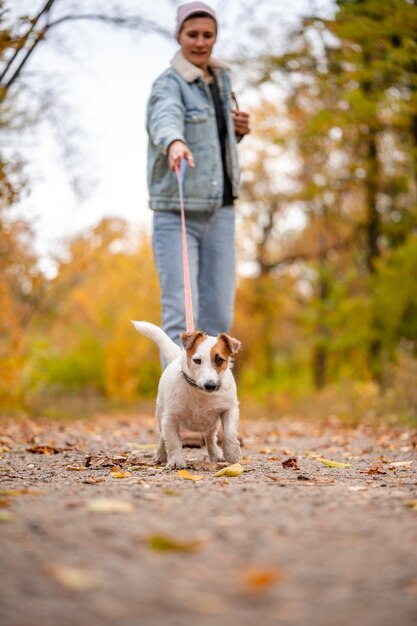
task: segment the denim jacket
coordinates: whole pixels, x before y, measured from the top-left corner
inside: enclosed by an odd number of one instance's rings
[[[154,83],[148,104],[147,117],[147,128],[149,137],[148,154],[148,165],[149,207],[155,210],[180,210],[177,178],[175,173],[168,169],[167,150],[173,141],[180,140],[186,143],[192,152],[196,164],[195,168],[187,167],[183,185],[185,210],[212,211],[222,206],[223,192],[223,173],[215,110],[209,87],[203,79],[203,71],[186,60],[179,50],[172,60],[171,65]],[[239,193],[239,170],[236,138],[232,116],[231,86],[228,66],[220,61],[210,58],[210,66],[215,74],[219,87],[227,128],[226,151],[226,166],[232,184],[233,196],[237,197]]]

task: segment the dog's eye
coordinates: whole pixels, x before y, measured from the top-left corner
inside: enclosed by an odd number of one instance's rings
[[[220,355],[216,355],[215,358],[215,364],[220,366],[221,365],[224,363],[225,359],[223,359]]]
[[[201,358],[195,357],[197,358],[193,358],[193,362],[198,365],[201,364]]]

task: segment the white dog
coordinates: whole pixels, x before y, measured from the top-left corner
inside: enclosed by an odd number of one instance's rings
[[[163,372],[159,383],[156,410],[161,436],[156,453],[157,462],[167,462],[167,468],[186,468],[186,463],[183,456],[180,434],[180,425],[204,435],[210,460],[236,463],[240,458],[240,446],[237,435],[239,408],[235,381],[231,371],[231,357],[240,348],[241,342],[222,333],[217,337],[209,336],[199,331],[181,334],[182,350],[171,340],[161,328],[150,323],[133,321],[135,328],[156,343],[168,365]],[[221,423],[223,427],[223,455],[217,443],[217,433]]]

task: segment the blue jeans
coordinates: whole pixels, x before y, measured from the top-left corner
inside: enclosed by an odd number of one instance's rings
[[[229,332],[233,319],[235,288],[235,209],[231,206],[223,207],[212,213],[198,211],[186,213],[187,240],[194,315],[195,328],[215,336],[222,332]],[[153,249],[160,282],[162,306],[162,327],[173,341],[180,346],[180,334],[186,330],[185,317],[180,213],[172,211],[155,211],[153,225]]]

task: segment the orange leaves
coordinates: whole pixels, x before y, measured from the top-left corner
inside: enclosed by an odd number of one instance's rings
[[[34,454],[38,454],[51,455],[56,454],[63,451],[63,450],[67,448],[58,448],[54,446],[50,445],[33,445],[29,447],[28,446],[27,451],[32,453]]]
[[[199,475],[191,474],[188,470],[184,469],[183,470],[179,470],[176,475],[180,478],[184,480],[199,481],[204,479],[204,475]]]
[[[271,588],[277,585],[283,580],[284,576],[281,570],[274,568],[251,567],[244,571],[241,576],[241,585],[244,591],[253,595],[261,595],[266,593]]]
[[[377,460],[372,463],[366,471],[368,474],[373,475],[385,475],[388,473],[387,472],[383,470],[382,462]]]
[[[299,469],[298,465],[298,461],[297,458],[290,458],[282,462],[282,466],[287,469],[292,469],[297,470]]]
[[[111,470],[111,474],[112,478],[119,479],[128,478],[132,476],[132,473],[128,471],[122,471],[120,467],[118,466],[114,466]]]

